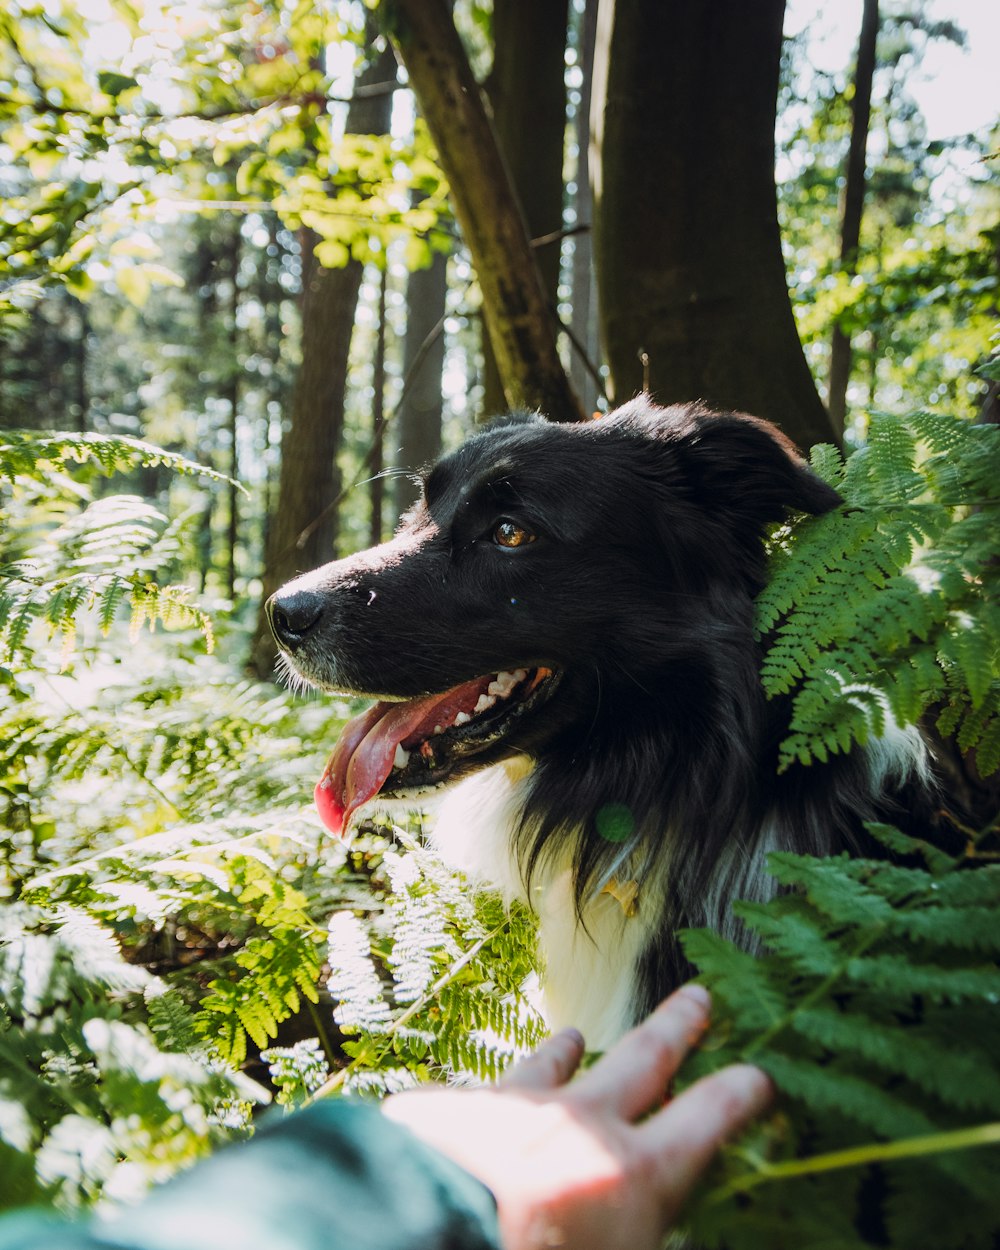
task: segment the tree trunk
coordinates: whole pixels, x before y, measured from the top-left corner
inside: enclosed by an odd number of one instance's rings
[[[853,276],[856,272],[861,224],[867,183],[866,152],[870,118],[872,89],[879,24],[878,0],[864,0],[862,24],[858,47],[852,103],[852,121],[842,206],[840,262],[842,274]],[[851,369],[852,348],[850,335],[836,324],[832,333],[827,405],[831,420],[838,435],[843,434],[847,409],[847,391]]]
[[[80,301],[77,308],[79,321],[79,335],[75,345],[74,360],[74,388],[76,428],[79,433],[86,433],[88,429],[89,409],[89,394],[87,384],[87,369],[88,341],[90,329],[89,317],[86,305]]]
[[[555,236],[552,242],[534,246],[535,259],[548,308],[556,309],[560,266],[560,237],[563,221],[563,158],[566,122],[565,64],[568,0],[493,0],[494,61],[486,86],[492,110],[493,124],[501,152],[524,217],[529,240]],[[488,416],[504,410],[506,399],[488,333],[484,332],[484,412]]]
[[[437,252],[429,267],[411,272],[407,284],[407,314],[403,366],[403,391],[391,427],[396,439],[394,491],[394,509],[397,517],[413,504],[418,493],[410,475],[439,458],[442,444],[442,378],[445,355],[444,321],[447,289],[447,257]]]
[[[577,152],[576,190],[574,200],[578,232],[573,239],[572,268],[572,312],[570,326],[574,341],[570,364],[570,380],[581,396],[585,412],[596,411],[599,388],[594,375],[600,356],[596,319],[597,292],[593,264],[593,201],[590,170],[590,116],[592,104],[592,78],[597,28],[598,0],[586,0],[578,21],[578,63],[584,75],[574,120],[574,130]]]
[[[240,300],[239,275],[241,252],[241,226],[239,218],[234,218],[228,256],[229,277],[231,282],[229,375],[226,387],[226,397],[229,407],[229,428],[230,450],[227,526],[227,594],[230,602],[235,601],[237,553],[239,529],[239,488],[237,484],[240,476],[238,437],[238,415],[241,373],[238,365],[239,335],[238,317]]]
[[[383,267],[379,279],[378,319],[375,356],[373,364],[373,424],[371,457],[370,502],[371,506],[369,536],[370,546],[378,545],[383,540],[383,518],[385,493],[384,462],[386,359],[386,340],[387,270]]]
[[[276,650],[263,608],[269,596],[287,580],[334,557],[337,528],[336,502],[341,488],[337,457],[342,437],[349,350],[362,274],[362,263],[352,260],[340,269],[324,269],[314,259],[317,236],[304,228],[300,233],[303,269],[301,362],[292,398],[288,427],[282,440],[277,509],[269,527],[261,603],[249,660],[251,669],[263,679],[272,675]],[[378,134],[387,132],[391,116],[392,92],[356,95],[350,106],[345,128],[347,133]],[[376,55],[358,77],[358,88],[396,78],[396,63],[388,47]]]
[[[509,406],[516,408],[538,409],[554,420],[578,420],[584,415],[556,351],[556,324],[545,295],[520,208],[481,95],[457,33],[443,0],[383,0],[379,10],[406,66],[451,189],[452,202],[480,282],[486,322]]]
[[[774,131],[784,0],[627,0],[601,0],[594,81],[595,219],[595,253],[601,305],[601,324],[615,402],[626,400],[644,386],[643,353],[648,354],[648,389],[661,402],[701,399],[719,408],[745,410],[777,422],[802,447],[834,435],[802,352],[789,302],[779,233],[774,172]]]

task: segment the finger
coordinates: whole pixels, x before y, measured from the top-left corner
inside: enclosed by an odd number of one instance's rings
[[[584,1052],[585,1044],[582,1035],[574,1029],[567,1029],[549,1038],[534,1052],[518,1063],[498,1084],[504,1089],[543,1090],[556,1088],[566,1083],[576,1071]]]
[[[684,1056],[699,1041],[709,1022],[709,996],[703,987],[691,984],[679,989],[641,1025],[626,1035],[574,1086],[573,1096],[582,1100],[590,1107],[614,1112],[633,1121],[663,1103],[670,1081]]]
[[[661,1192],[668,1214],[675,1212],[710,1162],[723,1141],[736,1133],[772,1101],[774,1090],[769,1078],[758,1068],[744,1064],[727,1067],[697,1082],[634,1131],[641,1147],[652,1162],[652,1175]]]

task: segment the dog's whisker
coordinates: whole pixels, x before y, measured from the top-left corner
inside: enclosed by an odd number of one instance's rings
[[[399,477],[409,476],[406,470],[392,466],[389,466],[370,476],[353,482],[350,489],[353,490],[380,480],[388,480]]]
[[[618,657],[612,656],[612,661],[620,672],[630,681],[646,694],[652,697],[653,692],[645,685],[624,665]]]

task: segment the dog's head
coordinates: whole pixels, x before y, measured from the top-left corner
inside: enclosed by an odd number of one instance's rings
[[[810,472],[777,428],[749,416],[712,414],[698,405],[661,409],[642,398],[596,422],[561,426],[531,417],[514,418],[476,435],[426,474],[422,499],[402,520],[392,541],[298,577],[271,598],[270,620],[289,667],[306,681],[326,689],[375,696],[380,702],[347,725],[317,791],[321,812],[337,832],[372,796],[414,794],[516,754],[538,755],[552,743],[586,735],[598,708],[640,704],[651,686],[674,682],[680,702],[716,642],[721,649],[734,630],[746,642],[754,595],[764,582],[763,534],[791,508],[819,514],[837,505],[839,496]]]

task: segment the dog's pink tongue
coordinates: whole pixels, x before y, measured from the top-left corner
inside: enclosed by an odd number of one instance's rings
[[[347,816],[345,793],[345,779],[352,754],[365,738],[369,731],[391,705],[377,703],[364,712],[353,718],[346,724],[324,771],[315,788],[314,797],[317,809],[326,827],[337,836],[342,836]]]
[[[392,769],[397,746],[429,737],[437,725],[450,726],[460,712],[472,712],[481,694],[485,692],[492,678],[484,677],[463,684],[444,693],[403,703],[380,702],[348,722],[315,789],[316,807],[326,827],[338,837],[343,834],[354,812],[379,791]]]

